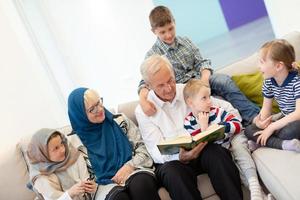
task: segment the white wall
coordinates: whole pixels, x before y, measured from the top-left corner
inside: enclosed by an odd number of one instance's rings
[[[42,0],[41,7],[46,22],[49,26],[50,31],[53,35],[54,40],[65,61],[65,66],[76,87],[81,86],[90,87],[98,90],[104,98],[104,104],[108,107],[114,107],[119,103],[137,99],[137,88],[140,78],[139,67],[144,58],[146,51],[151,47],[155,40],[154,36],[150,30],[150,26],[148,20],[148,15],[153,6],[152,0],[141,1],[139,0],[124,1],[110,0],[105,1],[91,0],[52,0],[50,1]],[[64,96],[69,94],[70,90],[66,89]],[[59,80],[62,84],[64,80]]]
[[[108,107],[113,107],[120,103],[138,98],[136,92],[138,83],[140,79],[139,68],[146,52],[156,39],[149,29],[148,15],[153,6],[151,0],[143,1],[137,0],[125,1],[71,0],[37,0],[33,1],[19,0],[22,9],[26,9],[22,18],[16,8],[15,0],[0,0],[0,88],[1,94],[0,103],[1,117],[0,115],[1,129],[0,152],[4,152],[6,148],[13,147],[19,139],[25,135],[31,134],[38,129],[44,127],[58,127],[68,124],[66,101],[67,96],[74,87],[83,86],[94,88],[104,97],[104,104]],[[28,21],[27,27],[23,24],[25,17]],[[35,12],[38,7],[41,12]],[[31,27],[32,23],[38,27]]]
[[[267,10],[276,38],[279,38],[288,33],[292,31],[300,31],[300,1],[298,0],[265,0],[265,3]]]
[[[1,93],[0,104],[0,112],[1,110],[0,121],[1,127],[0,152],[3,153],[5,149],[11,147],[23,136],[32,133],[42,127],[56,127],[61,126],[67,123],[65,109],[62,105],[61,99],[58,97],[43,68],[28,36],[17,15],[17,13],[12,2],[6,1],[0,1],[0,78],[0,89]]]

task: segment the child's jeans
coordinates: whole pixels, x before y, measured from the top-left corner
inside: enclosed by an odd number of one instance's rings
[[[266,145],[268,147],[279,149],[282,149],[282,144],[283,140],[300,139],[300,120],[298,120],[287,124],[287,125],[280,129],[275,131],[268,139]],[[245,134],[247,137],[249,139],[255,142],[257,141],[258,136],[259,135],[255,136],[254,135],[256,132],[261,130],[254,124],[247,126],[245,130]]]
[[[247,98],[240,90],[233,81],[228,75],[215,73],[210,77],[209,83],[212,90],[212,95],[217,95],[222,97],[233,105],[234,108],[238,109],[242,117],[244,125],[248,125],[252,123],[253,118],[258,114],[260,110],[258,106],[253,103],[249,100]]]

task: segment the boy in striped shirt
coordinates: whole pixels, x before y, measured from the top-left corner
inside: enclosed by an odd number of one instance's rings
[[[210,87],[198,79],[192,79],[184,86],[183,94],[186,104],[192,111],[184,118],[184,128],[193,136],[199,134],[203,131],[207,130],[211,125],[216,124],[225,125],[225,137],[214,142],[221,145],[225,148],[231,150],[234,159],[240,170],[243,184],[249,188],[250,192],[251,200],[273,199],[271,194],[265,195],[262,190],[258,180],[255,165],[246,144],[243,143],[247,141],[243,134],[239,134],[242,130],[242,125],[238,117],[231,113],[229,113],[220,107],[213,106],[210,99],[211,93]],[[239,139],[234,142],[231,142],[235,134],[238,134]],[[230,141],[232,145],[230,149]]]
[[[211,93],[210,87],[198,79],[191,79],[185,86],[183,92],[185,101],[187,105],[192,111],[185,117],[184,122],[184,128],[193,136],[199,134],[203,131],[208,130],[210,125],[216,124],[225,125],[225,137],[222,139],[215,142],[215,143],[219,144],[228,149],[230,145],[230,141],[234,134],[238,134],[242,129],[242,125],[236,116],[232,114],[227,112],[222,108],[213,106],[210,99]]]

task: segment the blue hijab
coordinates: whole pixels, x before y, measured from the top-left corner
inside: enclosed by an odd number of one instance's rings
[[[96,182],[99,184],[107,184],[112,183],[111,179],[116,173],[127,161],[131,159],[132,155],[132,149],[128,139],[122,130],[118,125],[113,119],[113,115],[109,111],[105,109],[105,120],[101,123],[91,123],[88,118],[85,110],[84,99],[84,94],[87,88],[77,88],[70,93],[68,100],[68,113],[72,128],[74,130],[88,150],[88,156],[90,160],[93,170],[96,176]]]

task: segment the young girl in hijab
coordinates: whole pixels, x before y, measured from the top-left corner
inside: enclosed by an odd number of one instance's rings
[[[96,177],[96,181],[99,185],[99,192],[97,194],[97,199],[116,200],[138,200],[142,199],[147,200],[156,200],[160,199],[157,192],[156,180],[153,171],[153,162],[145,147],[138,130],[134,123],[123,115],[114,115],[104,108],[102,98],[100,98],[97,92],[93,90],[85,88],[77,88],[69,95],[68,102],[68,111],[69,117],[73,130],[79,137],[84,145],[87,149],[89,159]]]
[[[87,200],[85,193],[94,194],[97,188],[95,181],[88,181],[89,175],[86,164],[83,157],[79,153],[67,140],[65,136],[59,132],[53,129],[48,129],[44,128],[36,132],[33,136],[29,144],[27,154],[31,164],[30,167],[30,180],[34,190],[45,200]]]
[[[260,51],[260,69],[265,79],[263,85],[262,90],[264,98],[262,108],[259,114],[255,119],[253,124],[249,126],[245,129],[245,133],[248,138],[253,141],[249,143],[252,150],[260,146],[260,145],[278,149],[288,150],[300,153],[300,84],[299,67],[295,60],[295,52],[293,46],[285,40],[279,39],[268,42],[263,45]],[[275,99],[279,106],[282,116],[279,120],[272,122],[271,110],[273,98]]]

